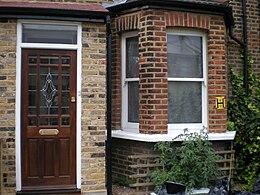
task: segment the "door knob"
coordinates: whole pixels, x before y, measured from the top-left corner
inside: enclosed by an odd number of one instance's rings
[[[73,95],[71,98],[71,102],[75,102],[76,100],[76,99]]]

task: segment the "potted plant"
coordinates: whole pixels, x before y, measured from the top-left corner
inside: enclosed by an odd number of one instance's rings
[[[166,181],[172,181],[180,183],[186,186],[191,195],[193,189],[209,187],[211,181],[215,180],[218,175],[219,175],[219,171],[216,162],[219,158],[215,153],[212,147],[212,143],[208,140],[208,136],[204,129],[199,132],[201,133],[189,133],[187,129],[185,129],[183,134],[177,136],[174,140],[178,139],[182,141],[181,145],[175,147],[171,147],[173,142],[160,142],[156,143],[154,149],[160,153],[160,155],[157,161],[163,165],[162,167],[155,170],[151,171],[150,176],[151,180],[155,185],[157,190],[161,188]],[[192,194],[196,194],[194,190]]]

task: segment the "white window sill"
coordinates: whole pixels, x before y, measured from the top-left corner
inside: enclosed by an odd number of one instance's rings
[[[113,130],[112,133],[112,137],[115,138],[119,138],[138,141],[149,142],[168,141],[172,141],[178,134],[177,133],[165,134],[143,134],[131,132],[120,130]],[[236,131],[227,131],[224,133],[208,133],[208,139],[211,141],[219,141],[230,140],[234,140],[236,133]],[[175,140],[178,141],[182,141],[180,140]]]

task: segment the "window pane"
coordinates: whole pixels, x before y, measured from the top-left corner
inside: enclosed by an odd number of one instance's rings
[[[70,119],[69,117],[63,117],[62,119],[62,123],[60,124],[67,126],[65,125],[69,125]]]
[[[169,82],[169,92],[168,113],[169,123],[201,123],[202,121],[202,91],[201,82]]]
[[[139,49],[138,48],[138,37],[131,37],[126,39],[126,77],[129,78],[137,78],[139,77],[138,62]]]
[[[128,82],[128,122],[138,123],[139,121],[139,82]]]
[[[29,56],[28,59],[29,64],[31,65],[32,64],[36,64],[37,62],[37,56]]]
[[[23,24],[22,27],[22,42],[25,43],[45,43],[64,44],[77,44],[77,26],[60,25],[44,24]]]
[[[56,64],[57,66],[58,62],[59,57],[58,59],[58,57],[51,56],[48,56],[44,57],[40,57],[40,64],[42,65],[46,65],[53,64],[51,65]]]
[[[202,37],[196,36],[174,35],[168,35],[167,38],[167,53],[168,69],[168,73],[169,77],[184,78],[201,78],[203,77],[202,54]]]
[[[57,126],[58,124],[58,118],[39,118],[39,125],[50,125],[55,126],[53,125]]]
[[[28,126],[36,126],[37,124],[37,118],[33,117],[35,118],[28,118]]]
[[[70,57],[62,57],[61,62],[62,60],[62,64],[70,64]]]

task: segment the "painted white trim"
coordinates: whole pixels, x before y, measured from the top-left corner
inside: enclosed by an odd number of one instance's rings
[[[20,46],[22,34],[21,31],[21,23],[17,23],[17,33],[16,60],[16,100],[15,107],[16,105],[15,114],[15,134],[16,162],[16,190],[19,191],[21,190],[21,48]]]
[[[78,33],[77,38],[78,38],[77,43],[78,43],[77,58],[77,103],[76,122],[77,126],[76,127],[76,144],[77,142],[76,149],[76,164],[77,162],[76,171],[77,189],[81,188],[81,109],[81,93],[82,81],[81,77],[82,69],[82,26],[80,25],[78,25]]]
[[[76,22],[74,23],[70,23],[55,21],[48,21],[26,20],[17,20],[17,45],[16,50],[17,48],[16,55],[16,107],[15,118],[16,122],[15,126],[16,136],[15,135],[16,141],[15,140],[16,150],[16,190],[20,191],[22,187],[21,176],[21,118],[20,120],[21,114],[21,70],[21,53],[23,48],[46,49],[54,49],[73,50],[77,50],[77,104],[76,109],[77,107],[76,118],[76,152],[76,182],[77,188],[81,188],[81,83],[82,61],[82,28],[81,23]],[[77,45],[63,44],[48,44],[26,43],[22,43],[22,23],[49,24],[78,25],[77,40]]]
[[[76,50],[78,49],[78,45],[62,44],[47,44],[39,43],[41,44],[35,43],[22,43],[20,44],[21,48],[25,48],[42,49],[61,49],[72,50]]]
[[[168,80],[170,82],[176,82],[180,81],[191,82],[201,82],[202,84],[202,89],[201,93],[202,97],[202,122],[200,123],[185,123],[181,124],[175,123],[168,124],[168,131],[169,133],[174,132],[177,130],[181,130],[181,131],[186,128],[198,131],[205,127],[206,129],[208,126],[208,110],[207,112],[208,106],[208,100],[207,79],[207,52],[206,33],[202,32],[193,31],[181,30],[167,30],[167,34],[172,35],[178,35],[195,36],[202,37],[202,48],[203,74],[203,78],[179,78],[169,77]]]
[[[204,78],[168,78],[168,81],[181,81],[179,82],[184,81],[196,82],[200,82],[204,81]]]
[[[183,129],[182,131],[176,131],[171,133],[165,134],[144,134],[129,132],[121,130],[113,130],[112,133],[112,137],[115,138],[119,138],[123,139],[139,141],[148,142],[168,141],[172,141],[175,138],[180,134],[183,133]],[[234,140],[236,133],[236,131],[227,131],[224,133],[208,133],[208,139],[211,141],[219,141],[230,140],[230,141]],[[191,133],[196,131],[191,131],[189,130],[190,134]],[[182,141],[180,140],[176,139],[175,141]]]
[[[122,93],[122,106],[121,111],[122,121],[122,129],[124,129],[126,131],[138,133],[139,131],[139,123],[134,123],[128,122],[128,82],[140,81],[139,80],[139,78],[126,78],[126,38],[137,36],[138,36],[137,32],[135,31],[131,32],[125,33],[122,35],[121,42],[121,53],[122,79],[121,89]]]

